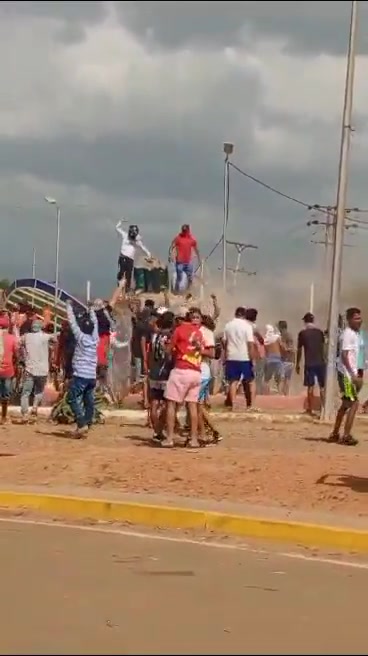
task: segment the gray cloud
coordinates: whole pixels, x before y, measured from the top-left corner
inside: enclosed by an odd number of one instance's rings
[[[7,16],[28,16],[42,18],[50,18],[59,19],[73,23],[78,22],[87,23],[99,21],[106,15],[106,3],[97,1],[82,2],[78,1],[69,2],[57,1],[52,2],[46,1],[8,1],[6,0],[0,3],[0,14]]]
[[[151,2],[118,2],[117,5],[123,19],[140,37],[167,48],[187,47],[192,45],[205,48],[209,46],[221,47],[238,45],[244,37],[244,31],[249,31],[254,38],[280,38],[285,40],[287,49],[291,52],[307,53],[326,52],[333,54],[346,53],[350,3],[346,2],[333,3],[326,1],[319,2],[311,0],[298,2],[248,1],[213,2],[209,1]],[[368,52],[368,37],[364,30],[360,32],[360,52]],[[362,23],[368,17],[366,3],[361,2],[362,8]]]
[[[189,0],[173,2],[144,0],[140,1],[125,0],[113,2],[123,23],[148,43],[171,49],[194,46],[198,48],[235,46],[240,44],[248,33],[252,38],[280,38],[285,40],[287,51],[314,54],[319,52],[342,54],[346,52],[350,5],[349,1],[334,3],[333,8],[330,1],[309,0],[297,2],[251,1],[241,0],[237,1]],[[0,5],[0,15],[13,16],[27,16],[62,20],[65,24],[59,35],[67,41],[83,38],[83,25],[98,22],[106,16],[109,3],[96,1],[80,2],[19,1],[9,2],[5,0]],[[368,34],[362,28],[359,37],[359,52],[368,52]],[[367,2],[360,2],[361,25],[368,19]]]

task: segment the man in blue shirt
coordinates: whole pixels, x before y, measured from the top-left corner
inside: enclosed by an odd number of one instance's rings
[[[98,323],[96,315],[92,308],[87,312],[76,318],[71,302],[67,301],[67,315],[69,323],[75,339],[75,347],[72,362],[73,377],[68,392],[68,401],[74,414],[77,425],[77,429],[75,435],[76,438],[86,437],[89,428],[92,424],[94,411],[94,393],[96,384],[98,333]]]

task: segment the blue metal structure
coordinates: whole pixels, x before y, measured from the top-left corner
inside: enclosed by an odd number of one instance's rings
[[[45,307],[49,307],[56,316],[57,327],[60,328],[62,321],[66,319],[66,301],[70,299],[76,309],[80,311],[86,310],[86,306],[77,299],[61,289],[58,290],[56,309],[55,313],[55,284],[35,278],[16,279],[7,292],[6,307],[11,311],[17,304],[27,304],[33,307],[37,313],[41,315]]]

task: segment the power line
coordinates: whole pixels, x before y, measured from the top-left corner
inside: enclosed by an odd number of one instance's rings
[[[244,177],[254,182],[269,191],[285,199],[295,203],[302,207],[306,208],[308,211],[315,210],[330,217],[331,213],[337,209],[332,206],[326,206],[318,204],[313,204],[307,203],[298,198],[284,192],[276,188],[253,175],[245,171],[231,161],[227,164]],[[361,228],[366,225],[368,229],[368,222],[361,219],[357,219],[349,216],[350,212],[363,214],[368,213],[368,209],[354,208],[346,208],[346,219],[355,223],[360,224]],[[204,259],[204,262],[208,260],[223,241],[223,237],[221,236],[208,254]]]
[[[258,184],[269,191],[273,192],[279,196],[291,201],[310,210],[316,207],[321,207],[309,204],[297,198],[283,192],[279,190],[265,182],[246,172],[241,169],[236,165],[230,161],[229,164],[235,170],[248,179],[249,179]]]

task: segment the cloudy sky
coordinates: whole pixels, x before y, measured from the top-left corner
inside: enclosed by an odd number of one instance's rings
[[[2,235],[0,242],[1,276],[17,277],[31,272],[32,248],[36,247],[38,276],[53,279],[55,232],[55,211],[42,200],[45,194],[56,197],[62,208],[61,274],[63,287],[77,291],[85,278],[91,278],[94,289],[100,293],[113,283],[119,246],[113,227],[122,215],[140,225],[145,243],[157,254],[165,257],[170,239],[184,221],[191,223],[204,255],[220,236],[223,211],[223,140],[235,142],[234,162],[246,171],[309,203],[334,203],[350,2],[81,2],[0,2],[0,200]],[[249,254],[247,268],[259,271],[259,278],[302,270],[310,263],[315,264],[319,247],[310,245],[304,209],[271,194],[234,172],[231,178],[231,209],[229,238],[257,243],[260,251]],[[368,9],[362,1],[356,80],[352,175],[349,204],[367,207],[368,83],[365,73],[368,51]],[[368,245],[368,232],[350,238],[352,243]],[[220,251],[209,263],[213,275],[220,263]]]

